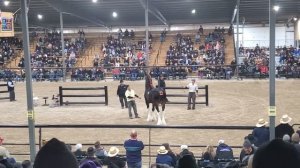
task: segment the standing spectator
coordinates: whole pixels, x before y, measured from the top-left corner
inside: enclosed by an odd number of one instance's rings
[[[116,147],[114,146],[110,148],[108,153],[108,157],[105,158],[105,162],[108,164],[108,168],[124,168],[126,164],[126,162],[121,159],[118,155],[119,153],[119,149]]]
[[[119,100],[121,104],[122,109],[124,109],[124,104],[126,108],[128,108],[127,101],[125,94],[125,93],[127,89],[127,85],[125,85],[123,80],[121,78],[120,82],[120,86],[119,84],[117,91],[117,95],[119,96]]]
[[[168,150],[165,150],[167,149],[163,146],[160,146],[158,151],[157,149],[157,154],[158,152],[156,159],[156,165],[163,165],[174,166],[173,164],[173,160],[171,156],[169,155],[168,154]]]
[[[254,137],[254,145],[257,147],[259,147],[265,143],[269,141],[269,129],[265,126],[269,123],[267,122],[263,119],[259,119],[258,123],[256,125],[256,129],[255,127],[252,133],[252,134]]]
[[[137,95],[136,95],[134,90],[130,88],[129,84],[127,87],[127,92],[126,90],[125,95],[127,99],[128,108],[129,114],[129,118],[132,119],[133,119],[131,111],[131,109],[133,109],[135,116],[135,118],[141,118],[138,116],[137,109],[135,99],[136,96],[137,98],[142,99]]]
[[[186,145],[181,145],[181,150],[182,150],[180,154],[179,153],[179,158],[176,165],[177,168],[197,168],[196,160],[193,153],[188,150],[188,146]]]
[[[192,83],[190,83],[185,87],[189,89],[188,100],[188,105],[187,110],[190,110],[191,108],[191,102],[193,103],[192,107],[193,111],[195,109],[196,93],[198,94],[198,86],[195,82],[195,79],[192,79]]]
[[[9,76],[7,83],[7,85],[9,93],[10,101],[17,101],[15,99],[15,95],[14,88],[15,86],[11,78]]]
[[[144,148],[144,146],[143,142],[138,140],[137,137],[137,132],[136,130],[132,130],[130,135],[130,139],[125,141],[124,146],[124,147],[126,151],[126,157],[128,168],[141,168],[142,166],[142,159],[141,152]]]
[[[287,134],[291,137],[294,132],[294,130],[291,125],[288,124],[291,122],[292,118],[290,117],[286,114],[282,116],[280,120],[280,123],[277,127],[276,125],[275,132],[275,137],[281,139],[282,139],[285,134]]]

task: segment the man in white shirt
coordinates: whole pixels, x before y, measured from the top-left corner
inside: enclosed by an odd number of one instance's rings
[[[132,119],[133,119],[131,111],[131,109],[132,107],[135,115],[135,118],[141,118],[138,116],[137,109],[135,101],[135,97],[140,98],[138,99],[142,99],[137,95],[136,95],[134,90],[130,88],[129,84],[127,87],[127,92],[126,90],[125,95],[127,99],[128,108],[129,114],[129,118]]]
[[[195,82],[195,79],[192,79],[192,82],[187,85],[187,86],[185,87],[189,89],[188,98],[188,105],[187,110],[190,110],[191,108],[191,100],[193,104],[192,107],[193,111],[195,108],[196,94],[196,92],[198,96],[198,86]]]

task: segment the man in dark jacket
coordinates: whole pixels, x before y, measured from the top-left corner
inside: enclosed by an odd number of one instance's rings
[[[291,122],[292,118],[287,115],[283,115],[281,119],[280,120],[280,124],[277,126],[276,126],[275,130],[275,134],[276,138],[282,139],[285,134],[287,134],[291,137],[294,132],[294,130],[291,125],[288,124]]]
[[[263,119],[259,119],[258,123],[256,125],[256,129],[255,127],[252,133],[252,134],[254,137],[254,145],[257,147],[259,147],[265,143],[269,141],[269,129],[265,126],[269,123],[267,122]]]
[[[243,166],[247,166],[248,164],[249,157],[254,154],[255,150],[256,150],[252,145],[250,141],[246,139],[243,144],[243,148],[240,154],[240,161]]]
[[[229,161],[227,160],[232,160],[234,159],[233,154],[232,148],[226,144],[225,145],[225,141],[223,140],[219,140],[219,144],[216,150],[216,160],[224,160]]]
[[[181,145],[181,149],[182,151],[179,155],[178,162],[177,160],[176,168],[197,168],[196,160],[193,153],[188,150],[188,146],[186,145]]]
[[[127,85],[125,85],[123,80],[120,80],[120,85],[118,86],[117,93],[118,97],[119,95],[119,100],[121,104],[122,109],[124,109],[124,104],[126,108],[128,108],[127,101],[125,94],[125,93],[127,89]]]
[[[9,94],[10,100],[11,101],[15,101],[15,96],[14,87],[15,87],[13,82],[11,78],[9,78],[7,82],[7,86]]]

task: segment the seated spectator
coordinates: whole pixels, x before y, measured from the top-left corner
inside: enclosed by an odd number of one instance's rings
[[[298,154],[300,160],[300,146],[299,142],[300,142],[299,134],[298,133],[294,133],[291,138],[291,142],[295,147],[298,153]]]
[[[285,134],[287,134],[291,137],[294,132],[294,130],[291,125],[288,124],[291,122],[292,118],[285,114],[285,115],[282,116],[280,120],[280,123],[277,127],[276,125],[275,132],[275,137],[281,139],[282,139]]]
[[[219,140],[218,144],[220,145],[217,146],[216,153],[216,160],[220,160],[223,161],[223,160],[225,161],[232,160],[234,159],[233,154],[232,148],[226,144],[225,145],[225,141],[223,140]]]
[[[60,141],[55,138],[53,138],[44,146],[38,152],[34,163],[33,168],[78,168],[78,164],[75,157],[74,156],[66,147],[65,143],[64,143]]]
[[[108,167],[109,168],[125,168],[126,163],[124,159],[122,159],[118,156],[119,152],[119,149],[118,148],[113,146],[113,147],[110,148],[108,153],[108,157],[105,158],[104,162],[107,163]]]
[[[105,158],[107,156],[107,152],[105,150],[101,145],[99,141],[96,141],[94,145],[95,149],[95,153],[96,157],[97,157],[101,159]]]
[[[243,166],[247,166],[248,164],[249,157],[254,154],[256,149],[253,147],[250,141],[246,139],[243,144],[243,148],[240,154],[240,161]]]
[[[209,145],[206,147],[206,151],[202,154],[202,158],[207,161],[214,161],[216,156],[216,154],[214,150],[213,146]]]
[[[31,164],[30,160],[25,160],[20,164],[22,164],[22,168],[30,168]]]
[[[156,159],[156,165],[164,165],[173,166],[173,160],[171,156],[169,155],[168,154],[168,150],[165,150],[167,149],[163,146],[161,146],[160,146],[158,151],[157,149],[157,154],[158,152]]]
[[[82,151],[82,144],[76,144],[75,147],[75,151],[73,152],[75,156],[79,161],[84,157],[86,156],[86,152]]]
[[[260,147],[256,152],[253,159],[253,168],[299,168],[300,166],[300,162],[298,154],[296,148],[291,144],[283,142],[281,139],[276,139]]]
[[[252,130],[252,134],[254,137],[254,141],[255,141],[254,143],[256,147],[259,147],[265,143],[267,143],[269,140],[269,129],[265,126],[269,123],[267,122],[263,119],[259,119],[257,124],[256,123],[256,128],[254,128],[253,132]]]
[[[290,137],[288,134],[285,134],[282,139],[284,142],[290,143],[291,138]]]
[[[197,166],[195,158],[193,153],[188,150],[188,146],[186,145],[181,145],[181,153],[179,155],[178,162],[177,160],[176,168],[197,168]]]
[[[87,154],[86,158],[85,158],[80,161],[80,165],[82,165],[86,162],[91,161],[93,161],[97,167],[101,167],[102,166],[102,162],[97,158],[95,156],[95,149],[93,147],[89,147],[87,150],[86,156]]]
[[[168,153],[167,153],[170,157],[171,155],[172,161],[172,166],[175,167],[176,166],[177,158],[176,154],[171,150],[169,143],[163,143],[162,146],[164,146],[167,151],[168,149]]]

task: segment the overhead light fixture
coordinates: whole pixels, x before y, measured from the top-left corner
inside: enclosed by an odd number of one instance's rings
[[[92,0],[93,3],[97,3],[99,1],[97,0]]]
[[[118,15],[117,12],[113,12],[112,15],[115,19]]]
[[[10,1],[5,0],[4,3],[5,6],[8,6],[10,3]]]
[[[39,14],[38,13],[37,17],[39,20],[43,19],[43,15]]]
[[[193,14],[197,13],[196,12],[196,10],[194,9],[190,12]]]
[[[277,5],[276,4],[273,8],[276,12],[279,11],[280,7]]]

